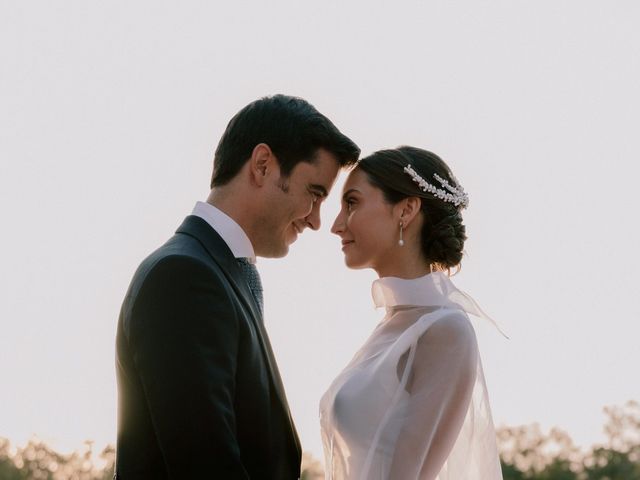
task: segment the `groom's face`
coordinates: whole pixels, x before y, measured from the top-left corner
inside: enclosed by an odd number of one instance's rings
[[[265,200],[263,208],[263,235],[259,250],[255,251],[260,256],[273,258],[282,257],[288,253],[289,247],[307,227],[317,231],[320,227],[320,209],[323,202],[333,185],[340,167],[338,162],[334,155],[323,149],[318,149],[313,162],[300,162],[293,169],[288,177],[279,175],[275,176],[268,195]]]

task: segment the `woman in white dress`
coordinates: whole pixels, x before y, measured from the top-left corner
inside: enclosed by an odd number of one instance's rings
[[[502,478],[489,402],[475,335],[467,314],[487,317],[471,298],[456,288],[449,278],[450,269],[460,266],[466,236],[461,211],[468,203],[468,197],[445,163],[433,153],[413,147],[401,147],[397,149],[379,151],[361,160],[350,174],[344,186],[341,210],[331,230],[341,237],[346,265],[350,268],[373,268],[380,278],[373,283],[372,293],[375,306],[386,308],[386,314],[350,362],[334,381],[321,400],[320,415],[327,479],[340,480],[493,480]]]

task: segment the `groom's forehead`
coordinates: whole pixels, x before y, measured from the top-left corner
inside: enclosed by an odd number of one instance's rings
[[[330,190],[338,174],[340,167],[337,161],[333,156],[328,157],[317,157],[313,160],[309,162],[303,162],[299,163],[296,169],[301,178],[311,186],[317,187],[327,192]]]

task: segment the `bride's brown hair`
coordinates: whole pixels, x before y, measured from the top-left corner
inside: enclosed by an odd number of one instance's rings
[[[387,202],[393,205],[408,197],[419,197],[421,201],[421,209],[424,219],[421,235],[422,252],[429,263],[439,269],[450,271],[454,267],[459,267],[463,254],[464,243],[467,238],[466,230],[459,207],[422,190],[404,170],[409,164],[425,180],[440,188],[440,184],[434,178],[435,173],[455,187],[456,181],[451,171],[444,161],[434,153],[411,146],[402,146],[395,149],[380,150],[360,160],[354,169],[360,169],[366,174],[370,183],[382,191]]]

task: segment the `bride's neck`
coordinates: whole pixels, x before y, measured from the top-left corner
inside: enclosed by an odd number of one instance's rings
[[[385,277],[394,277],[406,279],[412,279],[421,277],[432,272],[432,267],[423,257],[420,252],[401,251],[396,255],[390,256],[378,265],[373,268],[380,278]]]

